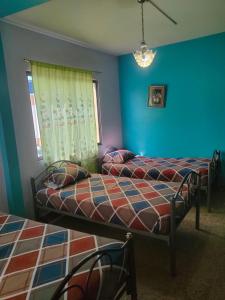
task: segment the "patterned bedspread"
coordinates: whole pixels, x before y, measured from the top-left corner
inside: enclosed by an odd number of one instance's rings
[[[68,212],[73,215],[84,216],[90,219],[108,224],[114,224],[137,230],[164,234],[168,234],[170,227],[170,201],[178,189],[180,185],[179,183],[169,183],[157,181],[148,181],[148,180],[118,177],[97,174],[93,174],[90,178],[84,179],[77,183],[59,190],[55,190],[51,188],[44,188],[37,193],[37,200],[40,205],[49,207]],[[188,208],[187,197],[187,192],[183,192],[183,197],[177,201],[177,214],[182,218],[185,214]]]
[[[0,299],[20,300],[29,299],[41,299],[46,300],[50,299],[59,283],[72,268],[80,262],[83,258],[97,250],[121,247],[121,242],[79,232],[52,225],[36,222],[0,212]],[[106,277],[108,261],[104,260],[100,260],[96,266],[90,280],[91,299],[100,299],[99,289]],[[80,284],[84,286],[90,266],[91,264],[80,270],[78,274],[72,278],[70,285],[75,284]],[[62,299],[71,299],[80,300],[83,298],[78,289],[75,297],[73,289]],[[119,260],[118,256],[114,263],[116,265]]]
[[[115,176],[122,176],[136,178],[141,178],[149,180],[157,180],[171,182],[181,182],[187,173],[188,174],[191,170],[201,174],[201,186],[208,186],[208,171],[209,167],[210,159],[202,158],[154,158],[148,157],[136,156],[135,158],[131,159],[126,162],[122,164],[108,163],[104,163],[102,166],[102,173]]]

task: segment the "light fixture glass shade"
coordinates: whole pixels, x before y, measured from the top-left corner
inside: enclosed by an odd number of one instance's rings
[[[154,59],[156,52],[152,52],[154,51],[148,49],[147,44],[146,46],[145,42],[142,42],[139,49],[134,52],[133,54],[135,59],[137,63],[140,67],[145,68],[149,66],[150,66]]]

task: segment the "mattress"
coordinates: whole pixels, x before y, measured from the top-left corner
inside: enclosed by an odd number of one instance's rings
[[[90,178],[84,179],[75,184],[66,187],[62,189],[56,190],[49,188],[43,188],[38,191],[36,197],[39,206],[53,208],[60,212],[67,212],[75,216],[80,216],[106,224],[118,225],[130,229],[141,231],[151,232],[159,234],[168,234],[170,230],[171,201],[181,184],[174,182],[163,182],[112,176],[97,174],[93,174]],[[187,195],[187,191],[184,191],[181,197],[180,195],[176,202],[176,211],[177,219],[183,218],[190,206]]]
[[[201,175],[201,187],[206,187],[208,184],[208,174],[210,159],[202,158],[156,158],[137,156],[134,158],[129,160],[122,164],[112,163],[103,163],[102,168],[102,173],[104,174],[116,176],[122,176],[134,178],[142,178],[148,180],[157,180],[169,182],[181,182],[185,176],[191,171],[195,171]]]
[[[51,298],[58,285],[69,271],[85,257],[97,250],[110,249],[118,249],[122,246],[121,242],[84,233],[48,224],[41,223],[6,214],[0,212],[0,299],[22,300],[25,299],[40,299],[47,300]],[[109,270],[108,261],[101,259],[95,267],[90,280],[90,284],[91,296],[86,297],[85,299],[106,299],[102,295],[104,289],[99,288],[103,286],[109,289],[111,284],[107,281],[107,270]],[[80,270],[72,279],[69,285],[76,284],[80,284],[83,288],[86,283],[87,278],[92,261]],[[77,288],[75,295],[73,290],[67,293],[63,299],[72,299],[79,300],[84,299],[80,292]],[[113,262],[117,267],[118,271],[121,262],[119,257],[113,257]]]

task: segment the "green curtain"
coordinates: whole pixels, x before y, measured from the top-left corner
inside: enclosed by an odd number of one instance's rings
[[[43,158],[46,163],[51,163],[57,160],[65,159],[72,160],[79,160],[87,168],[91,171],[95,171],[96,167],[96,160],[98,149],[97,145],[96,128],[93,94],[93,78],[91,72],[60,66],[53,65],[32,61],[31,64],[33,83],[41,138]]]

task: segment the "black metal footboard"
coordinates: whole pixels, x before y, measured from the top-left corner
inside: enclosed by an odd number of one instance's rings
[[[100,264],[102,280],[97,284],[99,285],[98,292],[98,299],[118,300],[124,292],[131,296],[131,300],[135,300],[137,299],[135,266],[133,249],[132,234],[127,232],[126,237],[126,241],[121,248],[115,249],[114,248],[97,251],[86,257],[72,269],[60,284],[51,299],[56,300],[60,299],[65,293],[73,291],[73,295],[76,294],[80,295],[79,299],[89,300],[90,299],[94,300],[91,282],[94,269]],[[70,282],[74,276],[85,268],[86,264],[88,272],[85,282],[82,284]]]
[[[170,253],[170,267],[171,275],[176,276],[176,245],[175,240],[176,230],[182,220],[182,218],[177,219],[176,210],[176,203],[181,197],[183,193],[187,193],[187,200],[185,204],[186,206],[186,213],[184,217],[194,204],[196,208],[196,217],[195,228],[199,230],[200,218],[200,206],[199,202],[200,194],[200,181],[201,176],[197,173],[192,171],[186,175],[183,180],[177,192],[171,200],[171,204],[170,227],[169,241]]]

